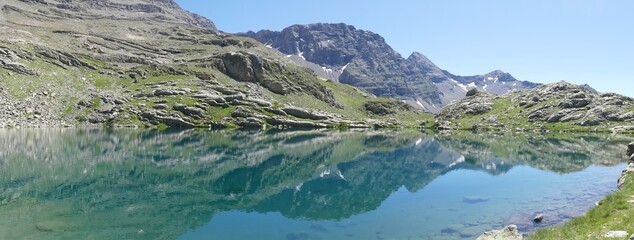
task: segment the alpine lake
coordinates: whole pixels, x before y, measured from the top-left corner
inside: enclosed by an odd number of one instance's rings
[[[561,224],[570,219],[582,215],[606,195],[616,190],[616,181],[625,165],[624,149],[632,136],[593,134],[508,134],[455,132],[447,134],[389,130],[381,131],[249,131],[94,129],[6,129],[0,132],[0,239],[217,239],[221,240],[246,239],[316,240],[323,239],[473,239],[487,230],[502,228],[508,224],[516,224],[522,233],[529,233],[541,228]],[[540,225],[531,221],[536,214],[544,214],[544,220]]]

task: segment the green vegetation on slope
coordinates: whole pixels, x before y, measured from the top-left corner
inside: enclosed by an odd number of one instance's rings
[[[432,126],[440,129],[490,130],[499,131],[576,131],[580,132],[599,131],[631,131],[634,120],[634,99],[621,95],[608,93],[604,94],[594,93],[582,87],[564,82],[559,82],[542,86],[534,89],[517,92],[501,96],[492,95],[474,89],[468,93],[466,98],[444,108],[436,118],[436,123]]]
[[[420,119],[430,119],[431,115],[396,107],[387,114],[373,114],[363,107],[369,102],[378,101],[387,102],[389,106],[399,106],[395,100],[380,98],[340,83],[325,81],[310,70],[296,65],[276,50],[269,48],[253,39],[228,35],[200,27],[199,23],[186,24],[181,21],[156,21],[156,19],[190,19],[177,5],[148,2],[147,6],[163,9],[158,12],[149,12],[141,16],[128,10],[145,11],[131,2],[113,4],[112,12],[105,15],[103,9],[111,6],[77,3],[76,9],[92,17],[78,21],[73,17],[80,13],[71,11],[60,4],[51,4],[46,0],[27,4],[17,0],[10,0],[5,3],[8,7],[0,14],[9,21],[1,22],[0,37],[0,99],[7,103],[0,111],[5,120],[0,121],[1,127],[24,126],[75,126],[210,127],[232,127],[261,128],[269,126],[292,127],[374,127],[417,126]],[[301,110],[300,114],[291,114],[286,111],[290,107]],[[26,25],[13,24],[28,21],[32,24]],[[140,19],[131,20],[130,15]],[[151,20],[143,21],[144,16]]]

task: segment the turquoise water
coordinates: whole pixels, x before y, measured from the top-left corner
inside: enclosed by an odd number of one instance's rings
[[[608,135],[428,135],[418,132],[381,131],[377,132],[301,131],[289,132],[218,132],[194,130],[161,132],[136,130],[1,130],[0,135],[0,225],[13,227],[0,229],[0,239],[282,239],[293,240],[316,239],[472,239],[487,230],[515,223],[522,232],[528,233],[538,228],[560,224],[573,217],[582,215],[605,195],[615,190],[616,179],[625,166],[623,152],[631,138]],[[538,213],[546,215],[543,224],[533,224],[530,219]]]

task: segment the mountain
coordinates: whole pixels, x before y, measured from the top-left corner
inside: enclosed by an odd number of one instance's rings
[[[409,103],[410,105],[424,109],[430,112],[439,112],[442,107],[463,97],[470,88],[478,88],[497,94],[505,94],[510,92],[534,87],[538,84],[517,80],[509,74],[498,70],[485,75],[469,76],[458,76],[441,69],[421,53],[415,52],[406,59],[390,47],[380,35],[369,31],[361,30],[346,24],[329,24],[319,23],[306,25],[293,25],[279,32],[267,30],[243,33],[238,35],[251,37],[287,55],[286,57],[298,64],[312,69],[321,77],[362,88],[378,96],[386,96],[396,98]]]
[[[634,98],[612,93],[598,93],[584,85],[579,86],[562,81],[557,83],[548,84],[532,89],[515,92],[500,97],[495,95],[477,90],[469,90],[466,98],[449,105],[440,112],[436,118],[435,127],[441,129],[469,129],[516,130],[520,131],[529,130],[543,131],[548,130],[577,130],[581,131],[596,130],[603,130],[622,131],[633,130],[631,126],[634,121]]]
[[[91,125],[165,127],[262,127],[266,126],[295,127],[318,127],[339,126],[362,127],[385,126],[399,123],[401,119],[416,119],[423,116],[400,102],[384,98],[377,98],[361,90],[339,83],[325,81],[310,70],[297,66],[282,54],[252,39],[226,34],[217,29],[210,20],[182,9],[173,0],[4,0],[0,4],[0,99],[4,104],[0,108],[0,126],[80,126]]]
[[[380,35],[367,31],[359,30],[352,26],[341,24],[313,24],[309,25],[295,25],[278,32],[264,30],[257,33],[251,32],[245,34],[287,55],[289,59],[294,60],[301,59],[295,63],[306,65],[304,61],[318,65],[321,69],[320,75],[339,82],[362,88],[378,96],[394,97],[415,102],[418,100],[436,105],[441,104],[439,92],[430,79],[426,78],[421,70],[411,65],[398,53],[391,48]]]

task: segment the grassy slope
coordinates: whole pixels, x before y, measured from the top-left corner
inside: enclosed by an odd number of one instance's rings
[[[105,62],[90,57],[88,52],[78,58],[95,66],[100,70],[71,67],[62,68],[53,64],[48,60],[36,56],[33,61],[21,60],[22,63],[38,72],[41,76],[30,76],[11,73],[5,69],[0,69],[0,83],[9,94],[20,100],[37,93],[47,92],[56,94],[49,106],[53,111],[61,113],[60,118],[72,123],[79,119],[78,125],[101,106],[99,98],[93,94],[125,97],[131,100],[123,105],[122,109],[137,108],[153,108],[157,99],[149,98],[132,98],[135,93],[153,91],[145,84],[164,82],[169,82],[180,88],[188,88],[195,91],[204,89],[205,83],[196,76],[194,72],[211,74],[212,80],[224,87],[247,90],[252,86],[238,82],[213,68],[203,68],[191,63],[170,64],[162,66],[149,66],[137,65],[125,66],[121,64]],[[308,109],[338,114],[349,120],[364,121],[371,118],[383,120],[396,119],[408,127],[416,127],[420,121],[432,119],[431,115],[418,112],[400,111],[390,116],[371,116],[362,108],[367,101],[395,101],[390,99],[365,97],[357,90],[347,85],[319,80],[315,75],[305,69],[287,64],[285,69],[301,74],[304,81],[312,81],[325,86],[333,91],[336,100],[344,108],[336,108],[305,93],[284,95],[279,95],[262,88],[263,97],[278,106],[289,104]],[[167,39],[155,39],[152,45],[174,45],[181,49],[197,49],[199,50],[177,56],[185,59],[195,59],[219,53],[236,51],[242,49],[233,45],[222,47],[211,45],[203,45]],[[251,39],[230,36],[226,39],[256,46],[248,49],[248,51],[282,61],[279,53],[265,47]],[[220,121],[230,116],[235,107],[210,107],[206,113],[205,119],[212,121]],[[144,125],[135,114],[124,113],[112,121],[111,125]],[[179,103],[193,106],[195,102],[190,96],[170,96],[164,98],[169,106]],[[29,53],[34,47],[30,44],[21,45],[0,41],[0,45],[13,49],[21,49]],[[138,78],[136,83],[128,75],[129,71],[143,70],[149,74],[143,79]],[[82,109],[74,107],[80,99],[96,103],[93,107]],[[167,73],[163,70],[170,67],[180,69],[186,75]],[[42,33],[50,35],[57,42],[65,42],[66,36],[56,34]],[[197,38],[215,38],[215,36],[203,36]]]
[[[574,219],[561,226],[546,229],[539,231],[528,239],[535,240],[545,239],[543,240],[564,239],[570,240],[579,239],[609,239],[603,237],[608,231],[627,231],[630,235],[634,230],[634,203],[627,202],[634,199],[634,180],[632,180],[633,174],[629,173],[626,181],[622,188],[617,192],[608,196],[600,202],[600,205],[594,208],[582,217]],[[627,237],[622,239],[629,239],[629,234]]]

